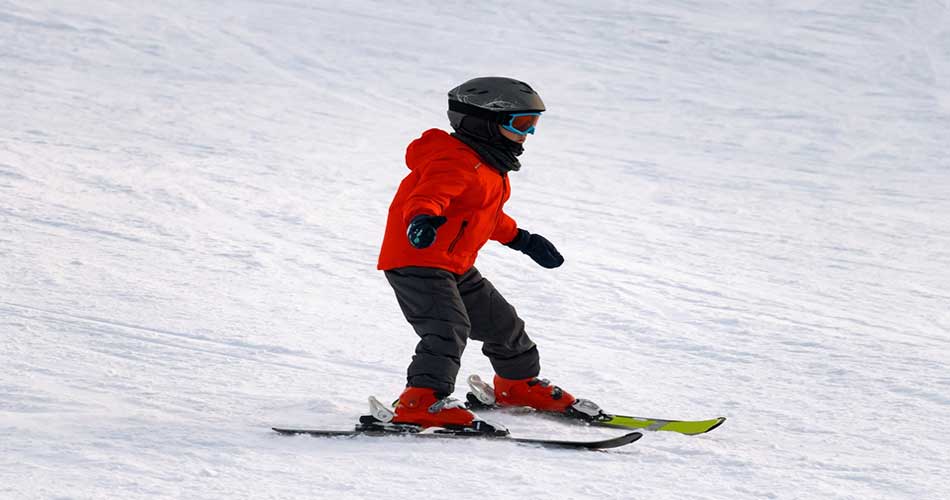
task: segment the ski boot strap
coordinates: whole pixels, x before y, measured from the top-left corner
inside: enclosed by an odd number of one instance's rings
[[[464,408],[465,406],[461,402],[454,398],[446,397],[439,400],[434,403],[428,408],[428,412],[434,414],[446,409],[459,408]]]

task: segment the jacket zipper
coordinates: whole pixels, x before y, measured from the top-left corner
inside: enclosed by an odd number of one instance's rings
[[[458,242],[462,237],[466,227],[468,224],[468,220],[463,220],[460,228],[456,236],[452,241],[449,246],[447,252],[452,253],[455,247]]]
[[[508,181],[507,175],[503,175],[503,191],[500,203],[499,204],[498,211],[499,215],[502,211],[502,208],[506,197],[510,191],[510,187]]]
[[[503,175],[503,191],[499,203],[498,207],[496,210],[494,222],[492,229],[492,232],[497,225],[497,222],[503,210],[504,201],[506,195],[509,190],[507,175]]]

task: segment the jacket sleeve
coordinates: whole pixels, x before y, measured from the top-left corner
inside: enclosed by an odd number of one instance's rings
[[[404,205],[403,218],[405,224],[409,223],[414,216],[424,214],[441,216],[452,200],[463,193],[475,179],[473,173],[459,167],[456,162],[445,160],[434,160],[428,164],[420,174],[420,179],[409,195]]]
[[[510,243],[518,234],[518,227],[515,220],[502,211],[499,216],[499,218],[495,228],[490,238],[503,244]]]

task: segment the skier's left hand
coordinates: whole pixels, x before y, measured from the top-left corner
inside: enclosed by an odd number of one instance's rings
[[[510,242],[505,244],[511,248],[521,251],[531,257],[535,262],[543,267],[550,269],[556,268],[563,264],[564,259],[552,243],[542,236],[536,234],[532,234],[525,230],[519,228],[517,236]]]

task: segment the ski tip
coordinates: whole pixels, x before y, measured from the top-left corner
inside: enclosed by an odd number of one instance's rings
[[[726,421],[726,417],[718,417],[716,420],[718,421],[708,429],[704,432],[709,432],[719,427]]]
[[[638,431],[634,431],[636,432],[632,432],[622,435],[619,439],[625,440],[628,444],[636,441],[643,437],[643,433]]]
[[[722,425],[726,421],[726,417],[719,417],[713,420],[716,422],[701,432],[696,433],[693,435],[703,434],[708,433],[716,429]]]
[[[602,449],[613,448],[623,446],[637,441],[643,437],[643,433],[639,431],[634,431],[622,435],[596,442],[591,443],[595,449]]]
[[[605,440],[599,443],[598,444],[597,448],[602,449],[613,448],[623,446],[637,441],[643,437],[643,432],[635,431],[617,437]]]

